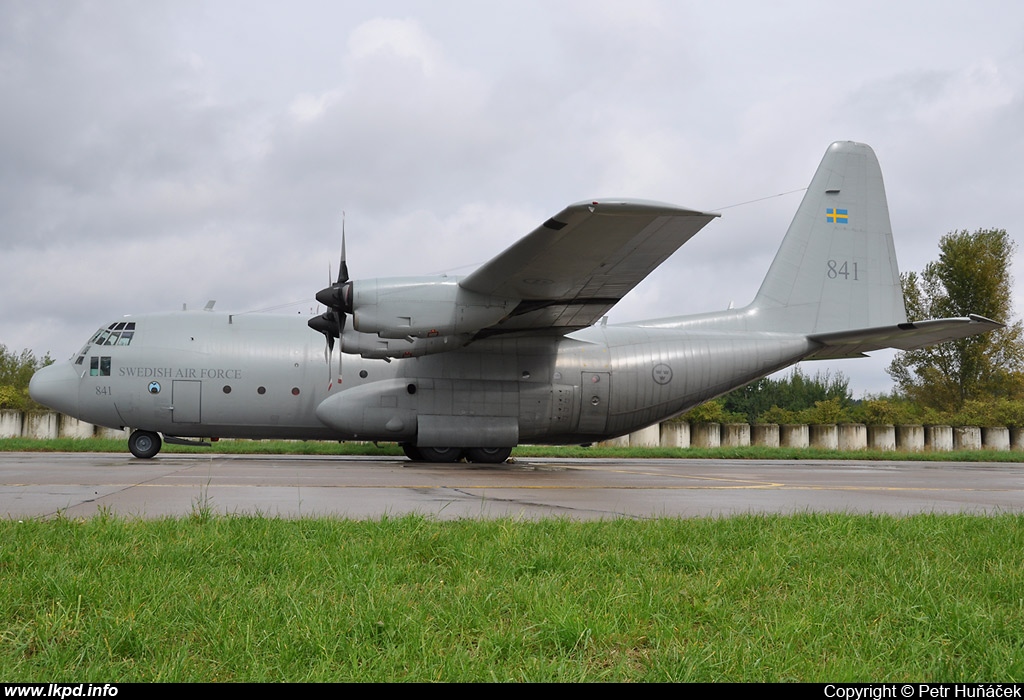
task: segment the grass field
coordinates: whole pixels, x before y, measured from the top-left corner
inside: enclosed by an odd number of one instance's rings
[[[220,517],[197,508],[190,517],[154,521],[101,515],[88,520],[0,521],[0,678],[10,681],[1022,681],[1024,675],[1024,517],[800,515],[645,521],[435,521],[417,516],[365,521]]]
[[[106,513],[87,520],[56,519],[0,522],[0,680],[9,681],[933,681],[1024,681],[1024,516],[858,516],[837,514],[631,521],[438,521],[416,516],[364,521],[216,516],[200,502],[189,517],[158,520],[122,518]],[[1021,461],[1019,452],[855,453],[755,448],[700,450],[521,447],[516,456],[990,460]],[[395,445],[237,441],[200,449],[165,445],[166,452],[338,454],[401,454]],[[0,440],[0,450],[127,451],[124,440],[7,440]]]

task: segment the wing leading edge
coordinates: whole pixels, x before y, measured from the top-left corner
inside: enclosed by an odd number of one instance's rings
[[[484,330],[485,334],[554,328],[564,332],[592,325],[626,294],[717,215],[661,203],[636,200],[607,200],[572,204],[461,281],[460,286],[472,292],[522,300],[517,308],[501,323]]]

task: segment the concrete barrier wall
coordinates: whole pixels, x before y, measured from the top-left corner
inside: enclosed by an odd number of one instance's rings
[[[731,423],[721,425],[721,438],[720,443],[722,447],[746,447],[750,445],[750,425],[745,423]]]
[[[717,423],[698,423],[691,426],[690,434],[691,438],[691,447],[698,448],[716,448],[721,446],[721,425]]]
[[[756,424],[751,427],[751,441],[754,446],[771,447],[776,448],[780,446],[780,430],[778,424]]]
[[[691,444],[690,435],[690,426],[688,422],[667,422],[660,425],[661,446],[673,448],[689,448]]]
[[[1000,451],[1008,451],[1010,448],[1010,439],[1009,430],[1004,427],[983,427],[981,431],[982,446],[985,449]]]
[[[629,435],[629,447],[660,447],[661,443],[660,436],[660,428],[659,424],[655,424],[646,428],[634,432]]]
[[[808,426],[809,447],[820,449],[834,450],[838,449],[838,428],[836,424],[816,424]]]
[[[19,438],[23,436],[23,415],[20,411],[10,410],[0,410],[0,438]]]
[[[42,413],[31,412],[25,414],[23,425],[23,437],[38,439],[54,439],[59,437],[59,414],[50,412]]]
[[[58,426],[58,431],[59,437],[64,438],[84,439],[94,437],[95,433],[95,425],[84,422],[70,416],[60,415]]]
[[[107,439],[122,439],[127,440],[131,432],[131,428],[119,429],[108,428],[101,426],[95,426],[95,437]]]
[[[953,446],[954,450],[976,450],[982,448],[981,428],[974,426],[961,426],[953,428]]]
[[[838,425],[838,450],[849,451],[863,450],[867,448],[867,430],[865,425],[861,424],[851,424],[847,423]]]
[[[809,446],[809,426],[801,424],[786,424],[779,426],[779,441],[780,447],[805,448]]]
[[[868,449],[883,451],[895,451],[896,447],[896,433],[894,425],[867,425],[868,445]]]
[[[628,434],[623,436],[602,441],[596,444],[603,447],[630,447],[630,437]]]
[[[605,446],[686,448],[693,447],[746,446],[816,448],[850,451],[864,449],[914,451],[939,451],[988,449],[999,451],[1024,451],[1024,428],[960,426],[883,425],[843,424],[818,425],[734,424],[667,422],[648,427],[630,434],[598,443]],[[116,430],[94,425],[52,412],[22,412],[11,410],[0,410],[0,438],[26,437],[39,439],[70,438],[84,439],[94,437],[116,439],[127,439],[130,429]]]
[[[943,425],[925,426],[925,437],[927,448],[937,451],[951,451],[953,447],[952,427]]]
[[[923,425],[898,425],[896,428],[896,449],[904,451],[923,451],[926,445],[925,430]]]
[[[1010,444],[1010,450],[1024,450],[1024,429],[1020,428],[1009,428]]]

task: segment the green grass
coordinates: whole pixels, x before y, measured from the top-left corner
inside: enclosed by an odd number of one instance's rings
[[[724,447],[716,448],[667,448],[552,446],[523,446],[515,448],[514,457],[593,458],[662,458],[820,460],[886,460],[992,462],[1024,462],[1024,454],[1019,451],[976,450],[972,451],[918,452],[864,450],[846,452],[813,448]],[[214,443],[209,447],[195,447],[164,444],[161,453],[345,455],[378,455],[401,456],[402,452],[396,443],[342,443],[326,441],[227,440]],[[123,439],[74,439],[70,438],[52,439],[0,438],[0,452],[128,452],[127,441]]]
[[[857,516],[833,514],[646,521],[438,521],[414,516],[367,521],[214,516],[198,507],[190,518],[156,520],[126,519],[103,514],[89,520],[0,521],[0,676],[6,681],[864,681],[1024,681],[1024,516]]]

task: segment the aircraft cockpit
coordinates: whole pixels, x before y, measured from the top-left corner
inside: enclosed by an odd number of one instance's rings
[[[122,322],[112,323],[105,328],[101,327],[88,342],[87,345],[126,346],[130,345],[134,336],[136,324],[135,322]]]
[[[73,364],[82,366],[92,346],[117,346],[122,347],[129,346],[134,338],[136,325],[135,321],[123,321],[112,323],[105,327],[101,327],[90,339],[77,354]],[[100,367],[92,367],[92,374],[96,375]],[[100,358],[92,357],[93,364],[97,364]],[[109,358],[106,358],[108,365],[106,374],[109,374]]]

